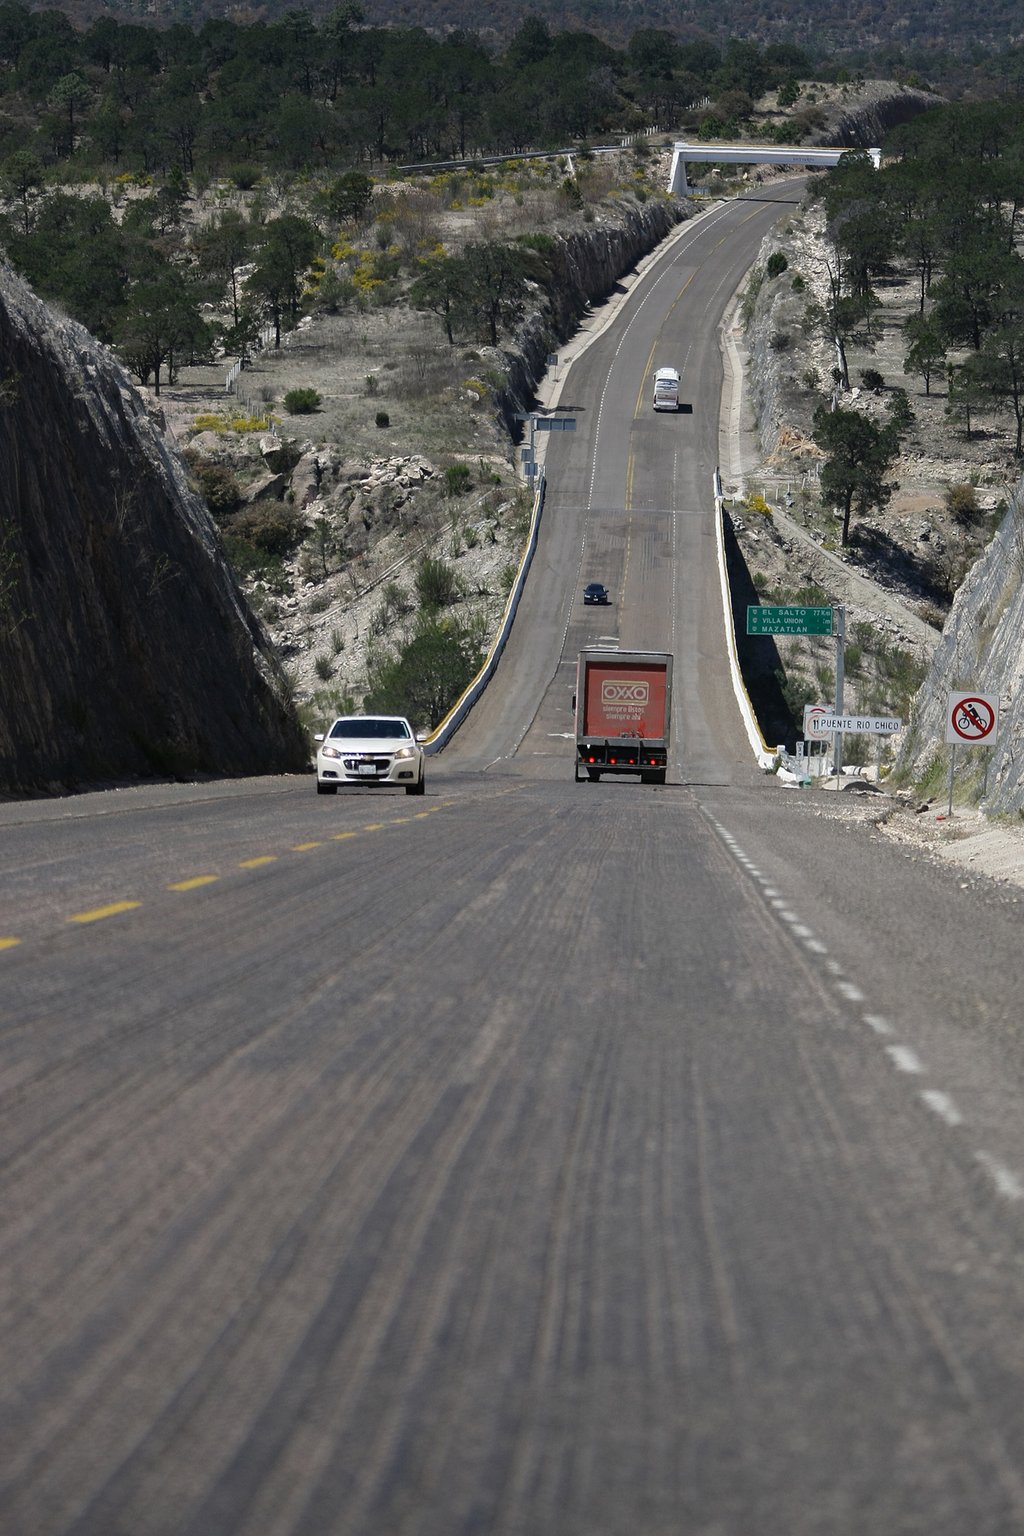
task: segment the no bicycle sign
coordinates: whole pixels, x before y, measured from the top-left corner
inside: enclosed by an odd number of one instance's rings
[[[949,692],[947,698],[945,743],[992,746],[998,725],[999,700],[997,695],[985,695],[971,691]]]

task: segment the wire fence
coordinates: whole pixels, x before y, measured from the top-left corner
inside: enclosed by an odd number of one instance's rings
[[[234,394],[241,401],[242,392],[238,384],[246,363],[245,356],[236,359],[228,371],[225,381],[225,392]],[[255,355],[274,347],[276,334],[274,326],[268,325],[263,327],[253,342],[252,350]],[[282,337],[282,342],[287,343],[289,334],[285,333]]]

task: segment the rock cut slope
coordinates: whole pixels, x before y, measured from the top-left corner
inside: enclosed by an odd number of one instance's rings
[[[48,792],[131,777],[236,774],[300,768],[308,756],[269,641],[244,602],[220,550],[208,512],[146,414],[142,401],[107,351],[83,328],[49,310],[10,270],[0,267],[0,792]]]

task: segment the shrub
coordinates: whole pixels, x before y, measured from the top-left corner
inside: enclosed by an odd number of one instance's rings
[[[355,285],[346,277],[342,275],[334,268],[328,268],[318,286],[313,302],[316,310],[331,314],[335,314],[353,304],[357,296]]]
[[[906,390],[901,388],[895,388],[891,392],[887,407],[892,421],[901,435],[906,433],[914,426],[915,418]]]
[[[235,511],[242,502],[242,491],[234,472],[227,466],[194,454],[186,455],[192,474],[211,512],[217,518],[223,517]]]
[[[458,576],[453,567],[442,559],[436,559],[428,556],[421,561],[415,579],[417,593],[421,604],[426,610],[435,610],[455,602],[459,592]]]
[[[318,653],[314,659],[314,668],[317,676],[321,681],[326,682],[330,680],[334,673],[334,663],[332,657],[325,653]]]
[[[234,167],[228,173],[228,177],[237,189],[245,191],[252,190],[261,179],[261,169],[255,165],[242,164]]]
[[[200,413],[194,419],[191,430],[196,433],[211,432],[224,433],[227,429],[226,419],[221,416],[211,413]]]
[[[464,494],[470,489],[472,482],[472,475],[469,466],[460,462],[448,466],[445,471],[445,484],[447,493],[451,496],[459,496]]]
[[[774,251],[768,258],[765,269],[767,278],[772,279],[778,276],[788,268],[788,259],[782,251]]]
[[[884,376],[876,369],[870,368],[861,371],[860,376],[862,386],[867,390],[876,394],[884,390],[885,386]]]
[[[229,419],[226,425],[227,430],[242,433],[261,433],[267,431],[273,419],[268,415],[258,415],[254,416],[236,415]]]
[[[770,340],[770,345],[773,351],[780,352],[788,350],[792,343],[792,337],[788,332],[777,330],[772,333]]]
[[[390,426],[390,418],[388,412],[384,410],[378,410],[375,415],[375,423],[378,428],[385,428]]]
[[[266,502],[253,505],[236,515],[231,521],[230,532],[233,537],[242,539],[266,555],[281,556],[290,553],[302,539],[306,530],[301,518],[290,506],[277,502]]]
[[[279,556],[269,555],[248,539],[226,530],[222,536],[224,552],[238,580],[255,579],[263,581],[271,592],[277,595],[283,595],[290,589],[286,570]]]
[[[815,688],[808,680],[797,675],[788,675],[781,667],[776,670],[775,675],[787,707],[794,722],[801,721],[804,706],[817,702],[818,696]]]
[[[401,713],[422,724],[437,725],[474,676],[482,661],[481,637],[475,630],[459,625],[450,619],[422,615],[415,633],[396,656],[378,654],[369,658],[367,670],[368,690],[364,707],[369,710]]]
[[[287,412],[293,415],[316,413],[321,404],[321,396],[313,387],[297,387],[286,392],[283,403]]]
[[[954,483],[947,488],[944,499],[948,510],[954,522],[960,527],[969,527],[981,522],[982,512],[978,502],[976,488],[968,483]]]

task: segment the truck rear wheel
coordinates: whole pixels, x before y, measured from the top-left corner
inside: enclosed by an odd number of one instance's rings
[[[601,775],[600,771],[595,768],[588,768],[587,771],[590,782],[599,782]]]
[[[666,781],[666,770],[643,771],[641,775],[641,782],[645,784],[657,784],[664,785]]]

